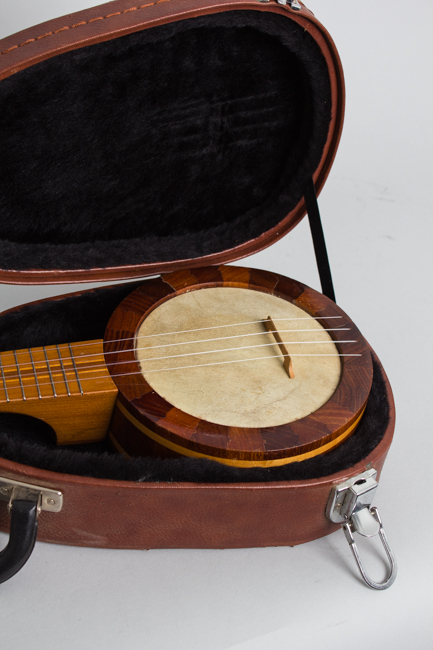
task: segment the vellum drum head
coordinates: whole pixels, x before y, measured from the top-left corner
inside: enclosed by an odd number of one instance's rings
[[[156,392],[176,408],[212,423],[234,427],[268,427],[289,423],[309,415],[326,403],[336,390],[340,379],[341,367],[338,351],[329,334],[318,322],[303,310],[289,302],[273,295],[250,289],[226,287],[212,287],[199,289],[177,295],[158,306],[145,319],[137,331],[136,342],[136,356],[145,379]],[[267,331],[264,323],[270,316],[292,360],[294,378],[289,377],[283,365],[284,357],[273,334]]]

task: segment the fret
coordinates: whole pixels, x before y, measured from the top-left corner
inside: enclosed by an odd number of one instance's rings
[[[7,402],[9,402],[10,401],[6,384],[5,376],[4,374],[2,362],[0,356],[0,371],[2,379],[3,385],[3,386],[5,393]]]
[[[18,361],[16,351],[14,350],[13,352],[17,369],[18,376],[20,387],[21,387],[22,397],[25,402],[26,398],[23,381],[22,380],[21,372]]]
[[[29,347],[28,350],[35,379],[35,382],[38,394],[38,399],[42,399],[41,391],[40,390],[39,383],[36,371],[36,369],[33,357],[32,351]]]
[[[46,348],[43,345],[43,350],[45,357],[47,367],[51,383],[53,393],[54,397],[58,398],[57,397],[57,394],[51,369],[49,362],[49,361]]]
[[[67,378],[66,371],[64,365],[63,360],[60,353],[59,345],[57,343],[56,348],[60,364],[63,375],[64,380],[67,391],[68,396],[72,395],[71,394],[69,384]]]
[[[83,395],[83,391],[80,380],[79,376],[78,371],[74,357],[72,348],[70,343],[68,343],[68,345],[70,352],[70,356],[73,366],[74,369],[77,382],[81,395]]]

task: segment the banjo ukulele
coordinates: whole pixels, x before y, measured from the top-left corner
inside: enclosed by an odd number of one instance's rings
[[[45,421],[53,428],[59,445],[100,441],[108,435],[113,447],[127,456],[147,455],[203,457],[238,467],[269,467],[303,460],[329,451],[353,433],[362,417],[371,388],[373,369],[369,346],[348,316],[328,298],[298,282],[270,272],[231,266],[215,266],[175,272],[147,281],[127,297],[112,314],[103,340],[67,343],[0,353],[0,411],[28,415]]]

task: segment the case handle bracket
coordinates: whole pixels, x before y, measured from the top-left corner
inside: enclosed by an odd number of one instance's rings
[[[62,509],[63,501],[63,496],[61,492],[24,483],[0,477],[0,499],[8,501],[8,508],[11,516],[9,540],[6,546],[0,553],[0,583],[5,582],[19,571],[28,560],[33,550],[36,540],[38,525],[38,516],[41,510],[46,510],[52,512],[58,512]]]

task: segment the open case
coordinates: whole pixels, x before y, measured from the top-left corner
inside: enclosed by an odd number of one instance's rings
[[[344,90],[341,66],[332,38],[308,10],[297,2],[165,0],[138,6],[130,0],[120,0],[48,22],[5,39],[0,43],[0,281],[21,284],[129,280],[124,283],[45,300],[7,311],[0,316],[0,350],[7,351],[102,338],[115,308],[135,290],[152,293],[155,280],[135,280],[158,274],[177,291],[199,286],[254,286],[259,275],[274,295],[308,295],[319,305],[323,297],[300,284],[272,274],[226,265],[272,244],[300,222],[308,206],[327,307],[343,314],[334,303],[315,197],[323,187],[337,149],[343,121]],[[369,507],[394,431],[394,409],[390,385],[374,352],[367,352],[373,378],[357,429],[324,454],[305,454],[295,462],[240,466],[209,460],[201,454],[123,458],[105,442],[57,447],[44,421],[6,412],[0,416],[0,527],[11,531],[9,544],[0,557],[3,581],[13,575],[29,557],[36,537],[46,542],[112,548],[224,548],[299,544],[333,532],[342,523],[354,551],[353,532],[379,532],[393,567],[389,579],[377,588],[391,585],[396,570],[377,511]]]

